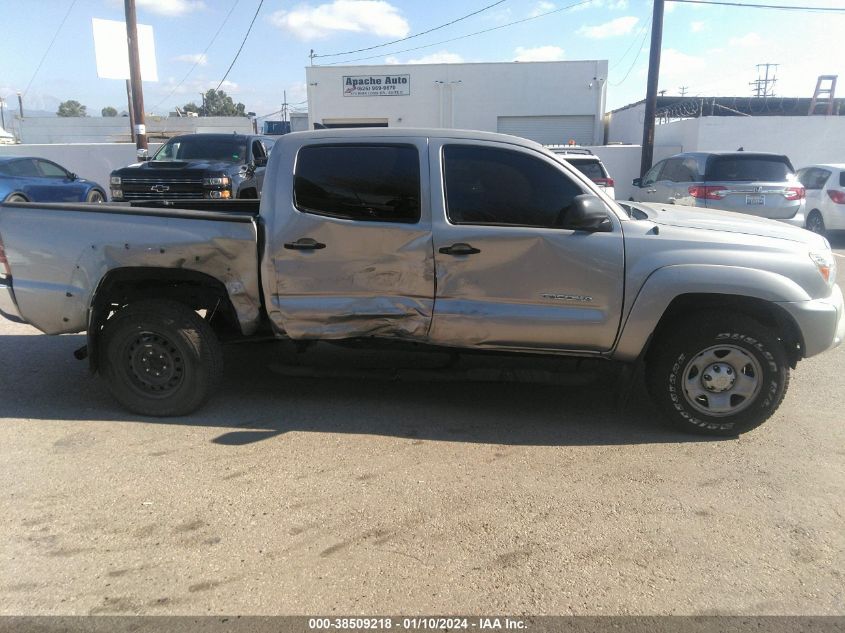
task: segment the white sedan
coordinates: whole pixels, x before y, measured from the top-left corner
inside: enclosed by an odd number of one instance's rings
[[[804,167],[797,172],[797,176],[806,189],[806,208],[807,212],[806,229],[823,235],[827,230],[845,230],[845,164],[821,164]]]

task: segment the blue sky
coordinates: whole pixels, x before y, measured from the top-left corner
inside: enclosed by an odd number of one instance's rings
[[[749,82],[756,78],[755,63],[779,62],[777,95],[810,97],[818,74],[840,74],[841,97],[845,95],[845,14],[801,13],[667,3],[660,88],[674,94],[685,85],[690,95],[750,95]],[[577,0],[506,0],[499,5],[452,26],[418,38],[355,55],[322,58],[322,63],[374,56],[363,63],[442,61],[496,61],[568,59],[609,59],[608,104],[611,109],[644,97],[651,1],[645,0],[592,0],[588,4],[473,37],[437,44],[463,35],[562,8]],[[312,47],[319,55],[374,46],[431,28],[491,4],[495,0],[309,0],[302,2],[265,0],[252,33],[222,89],[260,115],[278,110],[285,89],[291,104],[305,100],[304,71]],[[31,84],[25,96],[26,108],[54,111],[60,101],[73,98],[88,106],[90,115],[98,115],[103,106],[127,107],[124,82],[97,78],[91,18],[123,20],[123,0],[77,0],[37,74],[36,69],[72,0],[0,0],[5,27],[0,50],[0,93],[10,109],[16,105],[15,93]],[[138,0],[138,21],[154,28],[159,82],[144,82],[146,111],[163,114],[176,105],[199,100],[199,92],[217,85],[231,62],[260,0],[239,0],[214,44],[208,45],[236,0]],[[766,4],[798,4],[845,8],[845,0],[767,0]],[[428,46],[416,51],[400,52],[418,46]]]

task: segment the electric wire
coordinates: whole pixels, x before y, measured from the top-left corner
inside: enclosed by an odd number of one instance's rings
[[[250,34],[254,24],[263,5],[264,0],[260,0],[259,4],[256,10],[249,27],[233,60],[217,87],[216,90],[219,90],[221,86],[228,76],[239,56]]]
[[[724,6],[767,9],[815,12],[845,12],[845,7],[824,7],[810,6],[784,5],[776,5],[749,3],[730,2],[717,0],[666,0],[673,2],[695,4],[717,5]]]
[[[423,49],[448,43],[491,32],[544,17],[583,5],[592,4],[594,0],[581,0],[581,1],[546,12],[542,13],[501,25],[429,44],[401,50],[384,53],[377,55],[333,62],[322,65],[326,66],[344,64],[380,58],[384,56],[390,56]]]
[[[333,57],[369,51],[405,41],[430,33],[452,25],[488,10],[507,1],[508,0],[498,0],[498,1],[488,5],[478,10],[446,23],[412,35],[399,39],[368,47],[348,51],[325,54],[315,54],[312,58],[325,57]]]
[[[153,110],[156,110],[180,88],[196,68],[214,43],[226,24],[229,18],[239,3],[240,0],[235,0],[235,1],[224,18],[217,30],[201,54],[201,55],[182,79],[171,91],[167,96],[162,99],[154,106]]]
[[[50,51],[71,12],[76,4],[77,0],[73,0],[53,36],[48,46],[31,77],[26,87],[22,93],[22,97],[26,95]]]

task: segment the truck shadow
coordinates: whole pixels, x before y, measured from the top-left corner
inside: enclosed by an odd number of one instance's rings
[[[217,395],[200,412],[183,418],[148,418],[125,412],[112,400],[102,381],[88,374],[87,364],[74,360],[71,352],[84,343],[84,336],[49,336],[12,335],[0,337],[0,359],[7,369],[0,384],[0,417],[42,420],[97,420],[199,426],[226,429],[212,441],[223,446],[239,446],[275,438],[291,431],[392,436],[422,440],[518,445],[613,445],[715,441],[676,432],[663,426],[658,413],[650,404],[640,381],[624,411],[616,409],[616,384],[601,379],[588,384],[587,372],[570,372],[559,385],[518,382],[480,382],[446,379],[436,369],[409,380],[390,380],[393,371],[384,372],[384,357],[370,352],[342,350],[324,355],[316,365],[345,363],[352,369],[343,377],[290,376],[290,367],[308,374],[314,368],[302,357],[290,358],[274,344],[227,347],[225,380]],[[438,366],[444,358],[424,353],[402,357],[402,363],[412,362],[415,371],[422,366]],[[377,368],[376,375],[360,368]]]

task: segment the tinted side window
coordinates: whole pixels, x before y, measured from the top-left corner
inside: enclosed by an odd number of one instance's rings
[[[40,177],[40,173],[32,159],[22,159],[13,161],[7,164],[8,172],[11,176],[27,178],[34,177]]]
[[[256,158],[262,158],[266,157],[266,155],[264,147],[260,141],[256,139],[253,141],[252,146],[253,159]]]
[[[642,186],[653,184],[657,179],[660,172],[665,165],[666,161],[661,161],[652,167],[645,175],[642,180]]]
[[[839,186],[841,187],[845,187],[845,171],[841,171],[839,175]]]
[[[418,150],[414,146],[400,145],[314,145],[301,148],[296,161],[294,185],[294,204],[301,211],[354,220],[417,223],[420,218],[420,170]]]
[[[559,227],[565,225],[565,216],[575,196],[585,193],[580,186],[548,163],[519,152],[495,148],[463,145],[452,145],[444,147],[444,177],[446,188],[447,214],[453,224],[481,224],[547,227]]]
[[[43,176],[51,178],[59,178],[63,179],[68,176],[67,172],[62,168],[55,164],[45,160],[37,160],[37,163]]]

